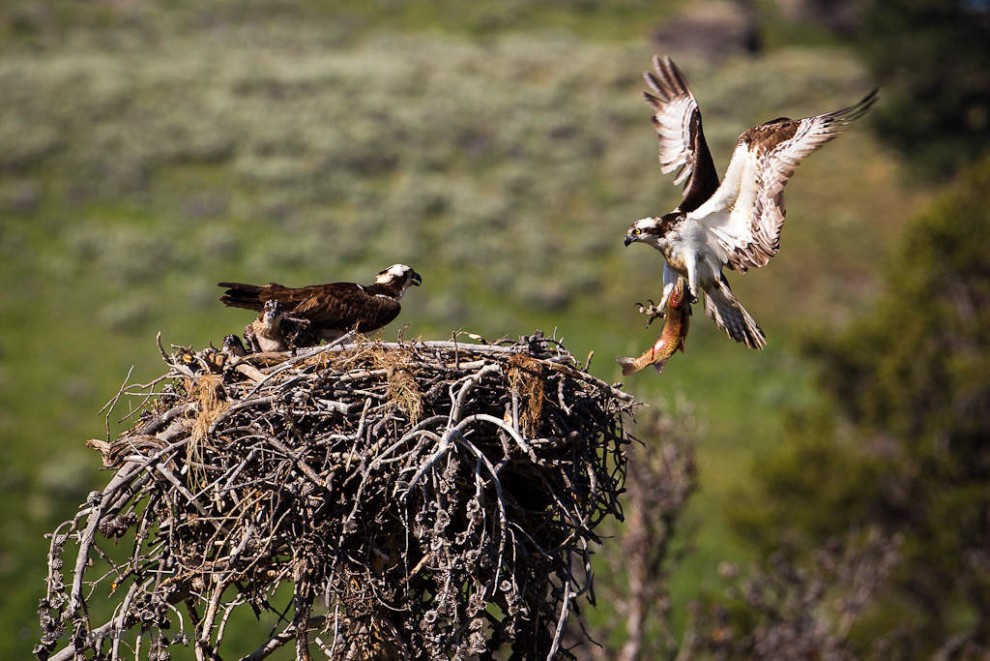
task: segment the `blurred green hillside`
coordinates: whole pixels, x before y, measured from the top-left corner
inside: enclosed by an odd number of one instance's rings
[[[0,611],[16,633],[0,642],[3,658],[24,658],[34,641],[36,603],[43,589],[45,533],[106,477],[83,441],[107,434],[99,409],[115,393],[133,365],[132,381],[149,381],[163,370],[153,340],[201,347],[243,327],[250,316],[219,305],[217,280],[276,281],[291,285],[367,278],[391,262],[408,262],[425,277],[385,336],[445,338],[459,328],[493,338],[554,329],[576,355],[595,354],[590,370],[608,381],[620,379],[613,356],[635,354],[650,344],[659,328],[647,330],[633,303],[658,295],[660,258],[654,251],[620,245],[629,222],[676,206],[680,192],[660,174],[640,76],[658,48],[647,36],[675,8],[628,0],[607,11],[600,4],[570,0],[534,10],[526,3],[482,2],[460,14],[461,3],[349,3],[220,3],[208,14],[195,3],[177,3],[167,11],[152,3],[17,3],[0,11],[0,450],[0,578]],[[729,279],[770,340],[766,352],[749,352],[723,336],[697,311],[686,355],[675,357],[661,377],[646,371],[625,384],[645,402],[661,406],[681,397],[691,402],[704,428],[699,444],[701,489],[688,515],[695,552],[675,578],[675,597],[681,605],[712,585],[718,561],[745,559],[751,549],[729,533],[722,510],[751,476],[753,453],[781,443],[783,411],[811,406],[818,398],[796,339],[807,329],[836,328],[875,298],[881,264],[908,217],[927,200],[928,191],[902,187],[901,164],[862,125],[808,159],[787,189],[789,219],[780,256],[767,269]],[[755,59],[677,56],[704,111],[706,132],[720,169],[741,130],[781,114],[800,116],[848,105],[874,85],[853,54],[840,45],[805,47],[791,42]]]

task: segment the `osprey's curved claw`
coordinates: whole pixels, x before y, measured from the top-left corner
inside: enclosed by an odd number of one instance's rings
[[[662,318],[665,316],[666,312],[664,307],[656,305],[652,299],[647,299],[648,305],[637,302],[638,311],[648,317],[646,326],[648,329],[657,318]]]

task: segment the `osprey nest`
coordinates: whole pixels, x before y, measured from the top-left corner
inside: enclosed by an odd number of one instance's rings
[[[89,441],[115,473],[102,491],[91,493],[76,516],[52,532],[47,593],[40,607],[42,638],[35,651],[41,659],[169,658],[174,645],[192,647],[198,659],[264,659],[284,645],[294,645],[296,658],[384,659],[403,658],[547,658],[571,655],[562,641],[579,642],[568,623],[581,598],[592,599],[590,563],[596,527],[609,516],[622,517],[618,500],[625,478],[624,417],[634,406],[631,396],[589,375],[557,340],[538,335],[492,345],[451,342],[353,343],[230,359],[216,350],[162,352],[169,372],[147,385],[125,386],[108,407],[130,399],[134,426],[114,441]]]

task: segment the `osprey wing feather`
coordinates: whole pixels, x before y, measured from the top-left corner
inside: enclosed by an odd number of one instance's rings
[[[682,73],[669,57],[660,58],[654,55],[653,62],[655,72],[644,72],[644,79],[651,91],[643,91],[644,98],[654,109],[652,120],[659,142],[659,158],[662,173],[667,174],[676,170],[675,185],[687,182],[683,201],[679,206],[680,210],[689,211],[698,207],[718,188],[719,180],[710,151],[704,136],[699,106]]]
[[[305,318],[310,318],[319,326],[343,330],[354,328],[361,331],[371,331],[386,325],[397,317],[402,307],[397,297],[377,295],[372,291],[367,291],[375,285],[368,286],[349,283],[336,283],[333,287],[314,288],[292,311]]]
[[[780,118],[749,129],[739,137],[723,182],[714,195],[690,215],[703,218],[725,254],[727,266],[740,271],[765,266],[779,250],[779,239],[786,212],[783,201],[783,190],[801,160],[840,134],[847,124],[862,116],[876,101],[878,90],[874,90],[859,102],[847,108],[798,120]]]

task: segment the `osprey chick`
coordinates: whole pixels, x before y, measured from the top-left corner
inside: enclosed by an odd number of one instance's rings
[[[224,339],[222,344],[221,353],[231,359],[246,356],[248,352],[240,338],[234,334],[228,334]]]
[[[696,303],[700,289],[705,292],[705,313],[733,339],[758,350],[767,344],[763,332],[733,294],[721,269],[725,266],[741,271],[766,265],[779,249],[779,238],[785,215],[782,190],[802,159],[838,135],[846,125],[862,116],[877,99],[877,89],[849,108],[797,120],[779,117],[740,134],[721,185],[704,135],[699,107],[684,77],[670,58],[653,57],[655,72],[643,74],[650,91],[644,92],[645,99],[654,109],[653,121],[659,141],[659,158],[663,174],[677,170],[675,184],[686,182],[683,199],[676,209],[660,217],[643,218],[633,223],[626,233],[624,243],[642,242],[655,248],[665,256],[663,297],[656,307],[663,311],[678,274],[687,279],[690,300]]]
[[[293,288],[274,283],[259,285],[225,282],[218,285],[228,289],[220,298],[224,305],[261,311],[268,301],[278,301],[286,320],[304,326],[308,322],[309,327],[300,329],[314,334],[313,341],[334,339],[351,330],[366,332],[377,330],[394,320],[401,310],[400,299],[409,286],[422,284],[422,277],[407,265],[395,264],[379,272],[372,284],[366,285],[348,282],[340,282]]]
[[[267,352],[286,351],[287,345],[282,327],[285,314],[281,304],[277,300],[271,299],[265,302],[263,309],[256,320],[246,326],[244,330],[244,336],[252,352]]]

